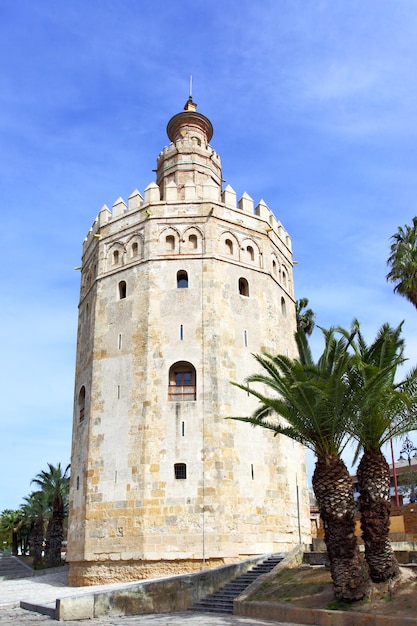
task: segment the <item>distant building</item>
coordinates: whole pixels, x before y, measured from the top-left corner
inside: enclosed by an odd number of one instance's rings
[[[305,449],[292,440],[224,418],[251,414],[257,402],[229,381],[241,382],[258,368],[252,354],[267,351],[295,356],[295,318],[291,242],[286,231],[262,199],[257,206],[246,192],[237,203],[236,192],[228,185],[222,190],[221,158],[209,144],[214,130],[209,119],[199,113],[190,97],[183,111],[171,118],[166,129],[170,142],[157,159],[156,180],[145,189],[144,197],[137,191],[101,210],[83,244],[75,384],[68,553],[70,584],[79,585],[152,577],[194,571],[259,554],[284,551],[311,539]]]
[[[395,472],[397,476],[399,504],[402,505],[406,505],[410,503],[410,494],[404,492],[408,491],[401,485],[401,477],[411,470],[416,472],[416,486],[417,484],[417,456],[414,456],[409,460],[401,458],[395,462]],[[390,472],[390,493],[392,506],[396,506],[396,498],[394,476],[393,465],[389,464]],[[356,473],[352,478],[355,499],[359,497],[358,483]],[[413,498],[411,494],[411,502]]]

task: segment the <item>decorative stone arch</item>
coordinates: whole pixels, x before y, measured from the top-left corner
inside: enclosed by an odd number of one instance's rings
[[[136,233],[131,236],[128,240],[126,244],[127,260],[130,262],[143,258],[143,249],[144,245],[143,240],[143,235]]]
[[[220,253],[222,256],[237,259],[239,259],[239,244],[238,240],[235,235],[228,231],[226,231],[221,234],[220,239]]]
[[[181,402],[186,401],[196,401],[196,372],[195,368],[191,363],[184,361],[178,361],[171,366],[169,370],[168,393],[168,400],[171,401]]]
[[[258,244],[251,239],[247,239],[243,240],[241,247],[241,260],[245,263],[251,264],[252,265],[261,266],[261,253]]]
[[[203,235],[201,231],[197,227],[193,226],[186,229],[183,234],[182,241],[182,245],[181,252],[187,254],[199,254],[203,252]]]
[[[160,242],[160,253],[164,255],[175,254],[179,254],[179,248],[181,236],[178,230],[172,227],[167,227],[169,228],[165,228],[161,231],[159,240]]]
[[[124,258],[125,250],[124,245],[120,242],[115,242],[109,246],[107,254],[107,270],[116,269],[114,268],[121,267],[124,263]]]

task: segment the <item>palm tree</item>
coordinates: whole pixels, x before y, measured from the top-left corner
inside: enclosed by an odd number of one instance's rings
[[[308,306],[309,300],[306,298],[302,298],[297,300],[295,304],[296,308],[296,321],[298,330],[303,330],[305,334],[309,336],[312,334],[315,324],[315,313],[311,308],[307,309],[305,308]]]
[[[387,262],[392,268],[386,277],[388,281],[395,283],[394,291],[405,297],[417,308],[417,217],[413,217],[413,226],[398,227],[398,232],[391,237],[392,242],[390,250],[391,253]]]
[[[42,562],[42,555],[45,531],[45,518],[48,512],[48,504],[46,494],[42,491],[37,491],[24,498],[25,502],[21,507],[23,514],[30,524],[29,541],[30,553],[33,558],[33,566],[35,570]]]
[[[348,374],[350,384],[355,390],[355,400],[356,408],[353,421],[348,424],[349,432],[358,444],[355,460],[363,452],[357,471],[361,525],[365,547],[365,555],[370,571],[370,576],[374,582],[386,581],[398,575],[399,567],[389,541],[389,524],[391,504],[390,495],[390,473],[389,466],[381,450],[382,446],[391,439],[403,435],[416,426],[417,396],[417,369],[412,370],[402,382],[395,383],[395,377],[398,366],[404,362],[404,342],[401,336],[402,324],[395,329],[386,324],[381,327],[373,343],[368,347],[360,331],[359,324],[355,321],[352,328],[356,336],[352,344],[355,351]]]
[[[63,471],[59,462],[56,467],[48,463],[49,472],[44,470],[31,481],[39,486],[46,496],[50,511],[50,515],[46,532],[45,549],[45,556],[44,560],[47,567],[53,567],[61,564],[61,550],[64,533],[63,535],[64,520],[68,502],[69,480],[69,464]]]
[[[5,509],[1,514],[0,519],[0,530],[10,536],[11,540],[12,549],[12,553],[15,557],[18,555],[19,535],[19,531],[22,524],[22,516],[20,511],[18,510]]]
[[[247,385],[232,383],[258,398],[261,406],[249,417],[236,417],[232,418],[271,430],[275,435],[283,434],[306,446],[314,452],[317,458],[313,479],[313,488],[325,529],[325,536],[335,596],[338,600],[349,601],[362,599],[369,589],[369,577],[366,565],[358,550],[355,535],[355,508],[352,483],[346,466],[340,456],[346,444],[346,421],[350,418],[352,395],[346,379],[346,373],[350,358],[348,351],[349,340],[343,337],[336,340],[334,332],[321,329],[324,335],[325,345],[323,353],[316,364],[313,359],[306,335],[302,330],[295,333],[300,357],[292,359],[284,355],[273,356],[269,353],[254,356],[266,373],[255,374],[246,379]],[[266,395],[248,386],[249,383],[261,383],[273,392],[273,396]]]

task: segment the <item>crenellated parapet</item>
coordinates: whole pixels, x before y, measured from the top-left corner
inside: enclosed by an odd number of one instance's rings
[[[130,216],[131,221],[139,222],[154,218],[171,218],[176,216],[188,214],[194,217],[205,214],[206,209],[202,206],[211,201],[217,217],[224,217],[250,228],[264,232],[279,239],[287,248],[291,251],[291,239],[281,223],[262,198],[255,206],[253,198],[244,192],[238,201],[236,191],[228,184],[221,194],[221,198],[217,198],[216,187],[209,181],[203,187],[202,197],[198,197],[198,192],[195,184],[190,179],[185,186],[183,199],[174,180],[167,184],[165,192],[166,198],[162,200],[159,186],[154,182],[150,183],[146,188],[143,195],[136,189],[129,197],[127,201],[120,197],[114,202],[111,209],[106,205],[103,206],[84,240],[83,252],[87,250],[92,242],[97,241],[97,235],[102,228],[108,224]]]

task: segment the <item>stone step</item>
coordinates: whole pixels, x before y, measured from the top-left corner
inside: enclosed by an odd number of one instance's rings
[[[27,565],[21,561],[17,557],[6,555],[0,555],[0,580],[5,580],[30,576],[33,574],[33,570]]]
[[[190,608],[190,610],[214,613],[218,612],[223,613],[233,613],[233,600],[237,597],[251,584],[260,576],[273,570],[282,560],[282,556],[273,555],[247,572],[237,577],[218,590],[214,593],[201,599]]]

